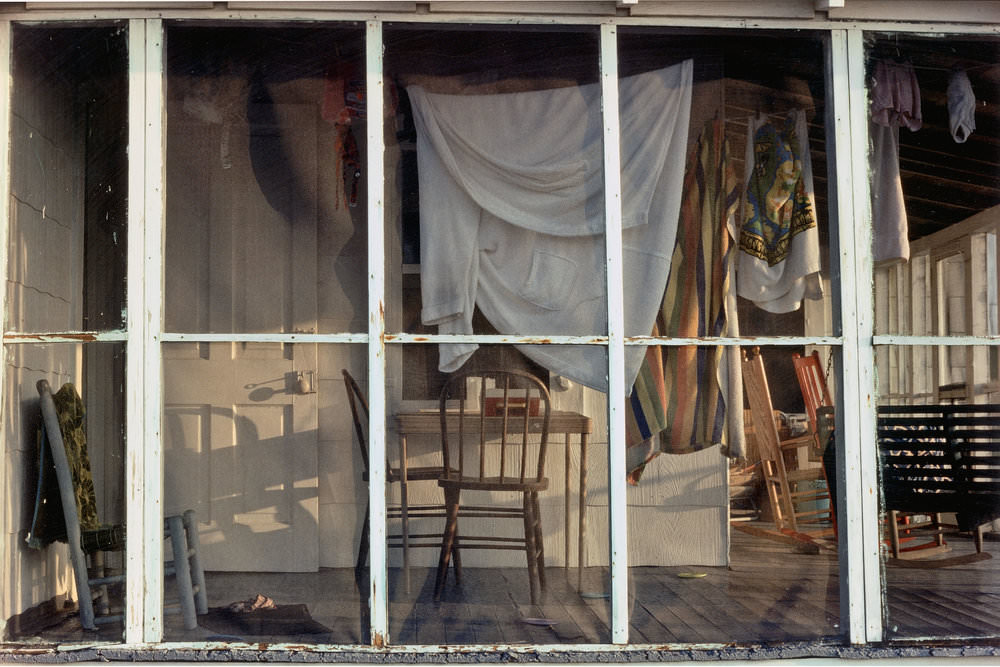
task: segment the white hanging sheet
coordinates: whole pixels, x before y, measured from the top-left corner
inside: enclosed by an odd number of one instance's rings
[[[416,124],[420,196],[422,321],[446,334],[471,334],[473,309],[477,305],[495,328],[504,334],[584,335],[605,333],[607,314],[604,229],[603,127],[599,84],[497,95],[446,95],[429,93],[417,85],[408,88]],[[626,335],[649,335],[662,299],[677,229],[690,110],[693,63],[689,60],[667,68],[620,79],[623,226]],[[607,353],[599,346],[523,345],[519,349],[552,372],[601,391],[607,391]],[[477,348],[473,343],[440,345],[440,371],[457,370]],[[626,382],[631,386],[645,351],[638,347],[626,353]]]

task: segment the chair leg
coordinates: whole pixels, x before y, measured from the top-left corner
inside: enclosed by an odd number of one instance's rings
[[[533,492],[531,496],[533,508],[535,532],[535,543],[537,556],[536,563],[540,588],[544,591],[546,586],[544,552],[544,544],[542,532],[540,507],[537,492]]]
[[[183,524],[182,516],[171,516],[166,519],[173,554],[175,575],[175,581],[185,628],[189,630],[197,627],[197,623],[193,587],[188,556],[189,552]]]
[[[106,616],[110,614],[110,602],[108,585],[100,585],[95,612],[97,616]],[[104,578],[106,574],[104,551],[97,550],[93,553],[94,577],[96,579]]]
[[[446,515],[446,525],[444,530],[434,593],[434,600],[439,601],[446,579],[451,554],[457,532],[457,524],[459,509],[460,489],[446,488],[445,493]]]
[[[456,534],[452,546],[452,560],[454,575],[456,586],[460,586],[462,582],[461,562],[460,537],[456,529]]]
[[[189,560],[194,592],[196,614],[201,615],[208,613],[207,592],[203,567],[200,558],[200,539],[198,533],[198,527],[195,510],[189,510],[184,511],[183,518],[184,529],[190,556]]]
[[[537,604],[537,588],[536,584],[537,572],[537,554],[536,547],[533,504],[532,504],[529,493],[523,493],[523,511],[525,544],[529,582],[530,597],[532,605]]]
[[[357,576],[363,569],[367,560],[369,548],[370,516],[370,503],[366,504],[360,541],[358,549],[358,555],[355,570]]]
[[[894,558],[899,558],[900,552],[900,543],[898,523],[899,519],[898,512],[894,510],[889,511],[888,525],[890,536],[890,542],[891,556]]]
[[[96,631],[93,595],[89,585],[89,574],[87,556],[80,550],[71,548],[70,553],[77,586],[77,593],[81,624],[84,630]]]

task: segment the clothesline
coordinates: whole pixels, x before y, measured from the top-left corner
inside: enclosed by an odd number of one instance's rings
[[[724,116],[721,120],[726,123],[744,121],[749,121],[762,115],[772,120],[786,120],[789,113],[795,110],[799,110],[807,114],[814,112],[820,112],[824,110],[824,105],[815,105],[811,106],[796,106],[780,112],[765,112],[758,110],[751,110],[741,107],[734,107],[745,113],[741,113],[737,115],[732,115]]]

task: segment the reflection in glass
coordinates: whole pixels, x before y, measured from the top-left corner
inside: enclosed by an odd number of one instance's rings
[[[0,612],[7,628],[4,639],[25,642],[121,641],[125,627],[121,619],[124,597],[125,446],[124,437],[124,345],[115,343],[79,344],[12,344],[7,347],[4,415],[6,449],[2,501],[6,515],[13,521],[6,536],[11,561],[5,563],[7,604]],[[75,584],[78,571],[84,582],[88,560],[91,576],[113,577],[106,585],[92,586],[95,602],[85,616],[78,603],[84,586]],[[39,385],[43,380],[50,410],[48,419],[63,426],[50,431],[60,437],[42,437],[43,412]],[[80,551],[73,557],[67,535],[78,530]],[[64,496],[78,501],[73,505],[61,503]],[[63,456],[53,447],[62,440]]]
[[[114,27],[57,29],[17,26],[13,34],[13,84],[18,93],[12,96],[10,264],[7,287],[6,330],[26,332],[121,330],[124,324],[126,232],[127,68],[126,33]]]
[[[439,482],[444,470],[440,402],[401,401],[399,388],[389,397],[389,464],[396,473],[386,488],[389,507],[390,561],[389,586],[391,642],[398,644],[543,643],[601,643],[610,641],[608,595],[606,395],[554,376],[511,346],[481,346],[461,369],[448,377],[454,382],[464,373],[493,375],[459,388],[447,384],[445,408],[449,432],[449,468],[466,468],[459,481]],[[538,475],[545,401],[493,376],[499,371],[529,374],[544,386],[552,405],[540,482],[520,483],[519,443],[527,420],[529,463],[525,463],[526,479]],[[455,540],[445,541],[446,513],[444,488],[457,487],[460,505]],[[402,350],[394,346],[389,349],[390,386],[398,386]],[[531,536],[539,553],[539,577],[531,577],[525,536]],[[531,503],[533,522],[524,520],[524,491],[528,487]],[[508,406],[508,437],[502,438],[503,406]],[[447,553],[448,570],[440,568],[442,554]],[[503,485],[498,478],[501,464],[506,476]],[[484,432],[477,425],[485,413]],[[438,572],[446,573],[437,586]],[[404,462],[408,472],[402,484]]]
[[[997,462],[1000,449],[1000,383],[996,377],[983,377],[973,383],[953,383],[933,389],[934,363],[900,365],[890,379],[880,381],[877,434],[882,495],[882,530],[886,566],[884,572],[890,638],[935,637],[996,637],[1000,632],[995,601],[996,561],[995,519],[1000,518],[1000,502],[996,491],[1000,468]],[[877,346],[876,358],[934,359],[942,350],[948,353],[940,359],[975,357],[976,346]]]
[[[253,641],[323,643],[367,643],[367,578],[356,582],[355,562],[367,504],[364,458],[358,444],[342,370],[361,380],[366,377],[364,346],[292,344],[173,343],[164,345],[164,514],[191,508],[197,512],[201,558],[206,574],[209,614],[198,618],[202,630],[188,630],[169,619],[165,634],[167,640],[196,641],[204,638],[205,630]],[[278,612],[243,609],[227,613],[226,606],[254,600],[277,606]]]
[[[388,95],[386,213],[390,237],[385,241],[388,273],[387,326],[409,332],[598,335],[606,332],[602,134],[596,31],[435,30],[386,27],[385,77],[393,84]],[[442,361],[457,369],[461,358]]]
[[[165,326],[171,332],[356,332],[366,330],[366,214],[363,183],[364,125],[362,40],[356,27],[267,29],[168,27],[167,88]]]

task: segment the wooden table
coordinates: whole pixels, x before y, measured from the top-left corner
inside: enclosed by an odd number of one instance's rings
[[[593,421],[588,417],[577,412],[553,410],[550,416],[549,432],[551,445],[551,436],[562,434],[565,438],[564,495],[565,527],[564,531],[565,567],[569,567],[570,539],[570,453],[571,437],[576,434],[579,438],[580,454],[578,507],[578,543],[577,547],[578,589],[581,584],[584,561],[583,557],[586,527],[587,443],[593,428]],[[407,437],[418,435],[441,435],[440,412],[433,410],[400,413],[395,416],[400,448],[399,455],[401,486],[400,496],[401,508],[404,577],[409,591],[409,536],[407,482]],[[541,417],[529,420],[529,431],[538,433],[541,429],[542,421]],[[501,430],[501,418],[497,417],[495,433]],[[454,431],[458,430],[456,413]],[[475,423],[478,429],[478,418]]]

